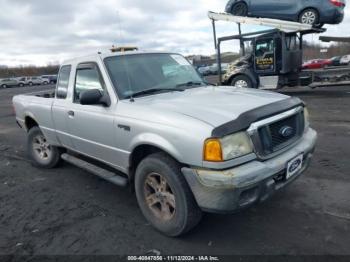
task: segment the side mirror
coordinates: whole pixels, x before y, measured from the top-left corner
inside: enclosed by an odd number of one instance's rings
[[[67,88],[64,88],[58,87],[56,93],[57,98],[64,99],[67,97]]]
[[[102,105],[108,107],[111,105],[110,99],[108,95],[102,91],[98,89],[90,89],[92,90],[87,90],[80,93],[80,104],[85,105]]]

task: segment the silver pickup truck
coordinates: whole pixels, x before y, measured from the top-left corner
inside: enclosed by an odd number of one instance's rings
[[[183,56],[172,53],[127,52],[121,53],[99,54],[67,61],[61,66],[56,90],[51,93],[15,96],[13,100],[18,124],[27,132],[28,153],[34,165],[44,168],[55,168],[62,159],[120,186],[130,186],[135,189],[137,200],[146,219],[158,230],[169,236],[179,236],[197,225],[203,212],[233,213],[267,199],[276,191],[291,183],[307,169],[315,147],[317,133],[309,127],[308,113],[304,103],[298,99],[275,93],[243,88],[214,86],[207,84]]]

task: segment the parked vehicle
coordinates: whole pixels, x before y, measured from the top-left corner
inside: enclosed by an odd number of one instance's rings
[[[315,25],[320,27],[324,24],[338,24],[342,22],[344,17],[345,0],[292,0],[230,0],[226,6],[226,12],[239,16],[245,16],[269,18],[293,21],[308,24]]]
[[[350,61],[350,55],[346,55],[342,57],[341,57],[340,61],[340,65],[349,65]]]
[[[43,78],[48,79],[48,82],[51,84],[56,84],[57,82],[57,75],[44,75],[40,77]]]
[[[6,78],[4,79],[0,79],[0,87],[2,88],[6,88],[19,86],[23,86],[22,83],[15,78]]]
[[[222,86],[208,86],[184,57],[173,53],[122,53],[99,54],[64,62],[60,69],[59,78],[55,93],[46,93],[14,96],[13,100],[17,122],[27,133],[27,150],[34,165],[45,168],[55,167],[61,158],[96,175],[121,186],[134,186],[138,203],[146,219],[158,230],[169,236],[178,236],[192,229],[201,219],[202,211],[223,213],[236,212],[268,198],[276,191],[295,181],[308,167],[314,150],[317,134],[309,125],[307,109],[300,99],[259,90]]]
[[[210,75],[211,71],[210,73],[210,68],[209,66],[205,66],[203,67],[199,67],[197,71],[203,76],[207,76]]]
[[[332,61],[329,59],[314,59],[316,60],[311,60],[306,62],[302,65],[302,69],[319,69],[327,67],[332,65]]]
[[[209,74],[212,75],[217,75],[218,73],[218,65],[216,64],[212,64],[214,65],[209,66]]]
[[[47,79],[39,77],[21,77],[20,80],[25,85],[33,86],[34,85],[45,85],[49,84],[49,79]]]
[[[334,57],[330,59],[331,61],[331,66],[340,66],[340,64],[341,66],[340,61],[342,57],[341,56],[337,56],[335,57]]]

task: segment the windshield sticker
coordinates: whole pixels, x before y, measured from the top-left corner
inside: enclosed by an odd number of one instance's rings
[[[172,58],[180,65],[189,65],[189,63],[183,56],[179,55],[171,55]]]

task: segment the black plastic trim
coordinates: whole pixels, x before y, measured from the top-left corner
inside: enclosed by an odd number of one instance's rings
[[[285,99],[277,102],[260,107],[254,109],[246,112],[242,114],[236,119],[232,121],[220,126],[216,128],[212,131],[212,136],[220,138],[234,133],[248,129],[252,123],[256,122],[261,120],[281,113],[290,110],[299,106],[305,106],[304,102],[298,98],[293,97],[291,98]]]

